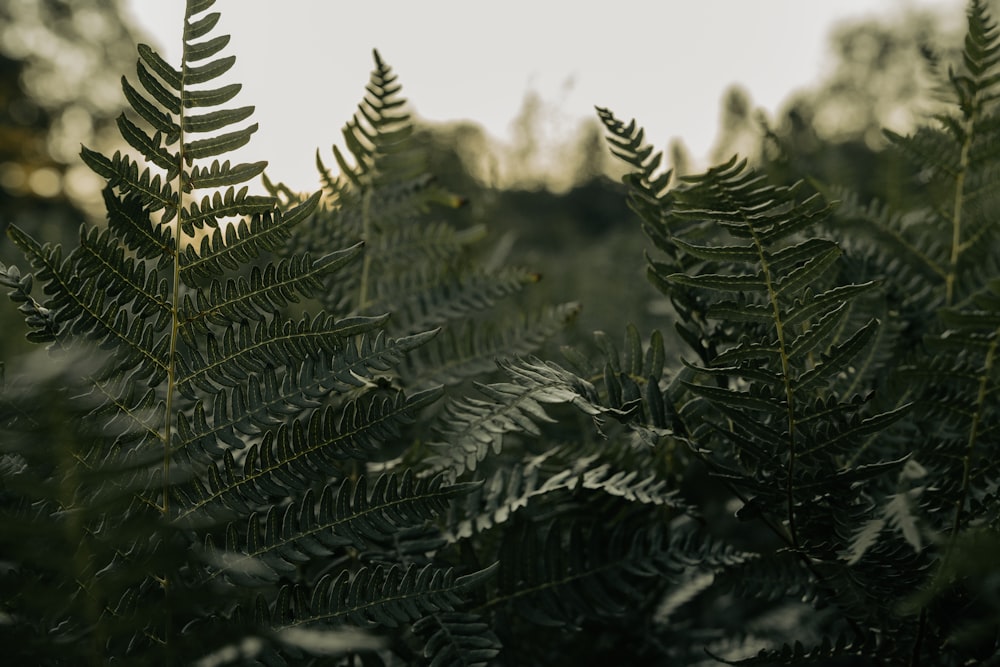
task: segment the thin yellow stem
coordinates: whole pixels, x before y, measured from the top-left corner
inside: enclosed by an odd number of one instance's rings
[[[776,292],[773,285],[769,266],[761,249],[760,255],[762,264],[762,268],[769,293],[780,353],[782,372],[786,403],[786,417],[788,432],[788,445],[786,495],[786,501],[789,533],[793,548],[799,549],[794,508],[794,491],[793,484],[795,468],[797,460],[796,441],[796,421],[794,415],[794,395],[791,380],[790,360],[785,339],[785,334]]]
[[[368,304],[369,285],[372,259],[371,247],[372,225],[370,210],[373,190],[369,187],[366,188],[362,197],[362,240],[367,244],[364,253],[357,309],[359,313],[363,313]]]
[[[799,546],[794,507],[794,474],[797,461],[796,440],[796,422],[794,414],[794,395],[791,379],[791,370],[777,290],[771,273],[771,269],[764,250],[764,244],[751,220],[745,218],[745,223],[751,234],[757,252],[768,293],[780,354],[786,405],[786,417],[788,432],[787,479],[785,487],[789,537],[791,545],[798,552]]]
[[[969,166],[972,140],[979,108],[978,92],[971,102],[971,108],[963,126],[963,141],[961,149],[958,170],[956,178],[952,217],[952,234],[948,273],[946,277],[946,287],[945,306],[953,305],[955,294],[955,284],[958,272],[958,263],[963,250],[962,235],[964,192],[964,184]]]
[[[768,292],[779,349],[786,404],[786,417],[788,432],[787,476],[786,487],[786,509],[788,520],[788,528],[791,545],[795,550],[799,550],[794,508],[794,489],[793,480],[797,460],[796,441],[796,421],[794,415],[794,394],[791,381],[791,370],[784,329],[777,292],[763,247],[763,242],[749,221],[747,225],[750,230],[757,249]]]
[[[180,254],[183,243],[183,231],[181,222],[185,205],[188,174],[184,168],[184,132],[185,106],[181,105],[177,120],[182,133],[178,141],[178,170],[176,191],[177,195],[171,230],[174,243],[172,253],[173,260],[170,298],[170,339],[166,373],[167,383],[164,411],[162,479],[161,483],[162,493],[161,514],[168,521],[171,509],[170,493],[173,423],[175,410],[174,403],[177,392],[177,351],[181,328],[180,307],[181,299]],[[163,591],[164,607],[164,623],[163,644],[165,652],[165,664],[171,664],[173,624],[170,601],[172,584],[170,575],[157,578]],[[184,41],[181,64],[181,90],[185,87],[184,78],[188,44]]]
[[[982,373],[979,378],[979,383],[973,418],[968,435],[965,453],[962,460],[963,466],[962,480],[959,497],[956,501],[953,521],[952,534],[953,540],[957,535],[960,528],[962,513],[970,485],[973,457],[989,386],[998,346],[1000,342],[1000,329],[994,335],[987,352]]]

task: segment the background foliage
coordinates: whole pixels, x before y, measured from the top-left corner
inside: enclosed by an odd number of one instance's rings
[[[0,462],[0,627],[8,659],[17,664],[735,664],[1000,665],[995,388],[1000,288],[994,221],[1000,34],[984,3],[972,0],[962,48],[931,49],[919,20],[898,33],[876,26],[841,34],[845,54],[874,43],[873,78],[913,43],[925,45],[919,75],[940,93],[912,132],[871,133],[896,113],[876,98],[867,106],[845,82],[860,77],[837,70],[826,88],[796,99],[785,116],[754,131],[748,100],[737,90],[728,95],[717,167],[691,175],[682,148],[653,149],[639,125],[600,107],[583,147],[603,140],[624,174],[619,185],[599,176],[601,160],[580,161],[576,184],[560,195],[541,189],[495,191],[474,164],[475,130],[416,126],[392,68],[378,53],[360,103],[330,150],[317,153],[318,192],[296,193],[266,175],[266,162],[232,164],[225,156],[252,138],[253,107],[232,105],[240,86],[226,81],[228,36],[217,34],[213,0],[188,0],[182,63],[171,64],[142,44],[136,69],[122,80],[125,107],[114,122],[121,148],[95,140],[80,156],[101,182],[103,220],[53,234],[26,190],[3,203],[8,240],[0,276],[34,351],[22,354],[5,325]],[[58,105],[4,118],[23,136],[45,135]],[[827,122],[836,108],[853,110],[845,126]],[[26,106],[27,91],[8,86],[6,95]]]

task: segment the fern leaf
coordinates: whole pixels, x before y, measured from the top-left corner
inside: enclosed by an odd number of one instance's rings
[[[124,246],[135,253],[138,259],[157,259],[157,269],[161,270],[165,268],[173,253],[173,245],[168,231],[164,229],[156,230],[149,217],[149,209],[143,207],[141,196],[127,196],[120,198],[108,187],[103,192],[104,200],[108,210],[108,227],[121,241]]]
[[[260,322],[251,330],[251,325],[245,322],[238,327],[231,325],[224,329],[221,340],[209,333],[204,356],[197,350],[190,350],[190,367],[183,357],[179,359],[178,390],[184,394],[190,386],[199,386],[209,391],[214,391],[208,381],[220,387],[234,386],[247,380],[250,373],[264,367],[293,367],[307,357],[319,361],[327,355],[332,356],[342,348],[346,337],[367,333],[382,324],[386,318],[347,318],[339,321],[329,316],[312,320],[308,317],[296,323],[275,315],[269,323]]]
[[[189,183],[190,189],[203,188],[216,188],[238,184],[252,179],[262,174],[268,163],[262,161],[251,163],[243,163],[231,166],[229,159],[220,164],[217,159],[208,167],[195,166],[191,172]]]
[[[497,362],[514,382],[487,385],[476,383],[485,398],[470,398],[453,400],[446,405],[436,428],[443,438],[429,444],[438,453],[431,458],[431,466],[438,470],[451,469],[457,476],[468,470],[473,471],[491,450],[498,454],[501,449],[504,435],[513,432],[523,432],[534,435],[540,433],[536,423],[552,421],[541,405],[548,403],[571,403],[587,415],[596,416],[607,411],[587,398],[593,395],[593,388],[583,381],[555,365],[538,362],[524,361],[517,363]]]
[[[552,505],[554,498],[566,498],[583,490],[626,500],[633,507],[640,505],[681,509],[687,509],[676,489],[668,488],[668,482],[656,471],[651,471],[654,462],[641,457],[637,461],[615,456],[616,447],[604,446],[583,450],[573,446],[553,448],[541,455],[528,457],[507,469],[501,469],[486,478],[480,486],[470,491],[463,500],[460,509],[450,521],[446,538],[452,542],[471,537],[512,521],[519,511],[539,505]]]
[[[153,176],[148,168],[139,173],[139,165],[127,156],[123,156],[117,151],[111,159],[84,147],[81,152],[81,157],[95,172],[108,180],[109,187],[118,187],[121,195],[134,194],[153,212],[167,208],[165,215],[171,215],[170,210],[176,206],[177,198],[168,182],[161,185],[160,175]]]
[[[821,355],[821,361],[795,379],[795,385],[800,389],[807,389],[815,383],[822,382],[822,378],[831,376],[834,369],[838,372],[845,367],[862,352],[874,337],[878,324],[874,319],[855,332],[846,340],[830,347]]]
[[[363,568],[353,575],[344,572],[336,577],[328,575],[320,579],[308,594],[300,590],[293,592],[286,588],[279,592],[274,615],[288,620],[280,621],[276,629],[316,623],[335,625],[347,623],[362,627],[381,627],[394,628],[404,623],[411,623],[430,613],[453,611],[461,602],[465,593],[491,576],[496,566],[457,578],[451,568],[445,569],[430,565],[422,567],[412,565],[405,569],[399,566]]]
[[[233,151],[247,144],[250,140],[252,134],[260,127],[255,123],[242,130],[218,135],[205,139],[194,140],[185,144],[183,148],[183,155],[189,165],[196,159],[216,156]],[[201,120],[204,124],[194,131],[188,122],[184,129],[190,132],[197,131],[211,131],[218,125],[226,125],[233,122],[228,114],[224,119],[212,119],[211,123],[203,117],[192,117],[191,123]]]
[[[167,178],[170,179],[174,177],[179,159],[179,154],[171,152],[162,145],[163,136],[158,132],[151,136],[123,115],[118,117],[118,127],[122,138],[149,161],[167,172]]]
[[[244,187],[237,190],[233,187],[228,187],[224,193],[216,192],[210,197],[206,196],[199,203],[191,202],[183,213],[181,223],[183,233],[187,235],[193,235],[195,230],[199,230],[205,227],[217,227],[220,219],[224,218],[268,213],[273,211],[275,203],[272,198],[248,194],[248,188]]]
[[[877,644],[874,638],[868,637],[849,642],[845,636],[839,636],[835,643],[825,636],[819,645],[810,649],[797,640],[794,644],[784,644],[780,649],[762,650],[753,658],[731,661],[712,655],[713,658],[726,664],[746,666],[759,665],[817,665],[830,664],[830,660],[847,659],[861,659],[870,657],[876,649]]]
[[[215,60],[211,62],[196,66],[186,66],[184,74],[185,82],[189,84],[196,85],[210,81],[221,76],[230,70],[235,63],[235,56],[227,56]]]
[[[320,193],[316,193],[286,213],[276,210],[253,215],[248,223],[243,219],[236,225],[227,226],[224,230],[216,228],[211,235],[204,237],[198,252],[190,245],[181,256],[180,276],[183,283],[195,288],[201,279],[221,275],[228,269],[233,269],[245,262],[260,255],[264,251],[275,250],[288,237],[291,228],[303,221],[314,211],[318,203]]]
[[[413,423],[420,409],[440,398],[441,390],[436,388],[406,397],[401,394],[391,397],[375,397],[353,400],[338,411],[331,407],[313,413],[307,423],[297,420],[266,431],[261,442],[247,448],[240,471],[229,449],[224,452],[222,470],[210,462],[202,476],[209,481],[208,487],[197,481],[183,490],[185,508],[177,517],[183,520],[208,510],[217,511],[220,504],[239,512],[246,512],[264,503],[269,495],[293,488],[304,490],[310,482],[324,477],[329,467],[346,458],[364,456],[400,435],[401,427]],[[199,436],[190,433],[188,439],[195,442]],[[245,409],[239,417],[249,420]]]
[[[227,46],[230,41],[230,35],[220,35],[201,42],[190,42],[206,34],[202,31],[209,31],[216,23],[206,20],[214,16],[219,18],[220,14],[207,15],[193,24],[188,24],[185,28],[185,38],[188,42],[185,58],[188,62],[196,62],[215,55]]]
[[[532,353],[547,339],[553,335],[576,316],[580,308],[575,302],[547,309],[535,318],[517,323],[500,330],[488,324],[483,326],[471,321],[459,329],[448,327],[429,344],[421,347],[409,360],[403,372],[403,377],[418,388],[436,385],[453,385],[475,376],[492,371],[496,368],[496,359]]]
[[[181,96],[173,92],[158,79],[140,61],[137,63],[136,72],[137,78],[142,88],[151,95],[158,104],[172,114],[179,114],[181,110],[182,106]],[[168,133],[171,139],[175,137]]]
[[[500,653],[501,647],[500,641],[484,620],[476,614],[456,611],[434,613],[419,619],[412,627],[414,634],[424,639],[422,657],[428,661],[429,667],[485,667]]]
[[[179,136],[180,128],[173,120],[169,114],[161,111],[156,105],[145,97],[128,82],[127,78],[123,76],[121,82],[126,99],[134,110],[156,130],[163,133],[168,138],[167,143],[173,143],[172,139]]]
[[[182,73],[171,66],[150,47],[144,44],[139,44],[137,48],[139,56],[146,65],[166,84],[176,90],[181,89],[183,81]]]
[[[599,489],[611,495],[623,498],[634,503],[674,506],[679,504],[676,490],[668,490],[666,481],[655,472],[644,475],[637,471],[613,471],[611,466],[606,463],[586,471],[582,477],[582,489]]]
[[[309,355],[284,368],[280,379],[274,367],[247,375],[246,385],[239,383],[227,392],[216,393],[210,422],[202,403],[197,403],[190,419],[184,414],[179,415],[177,449],[199,457],[201,452],[217,450],[216,439],[221,439],[233,446],[242,448],[243,442],[233,429],[255,434],[260,428],[274,425],[291,414],[318,406],[332,391],[364,386],[373,373],[390,370],[399,363],[405,354],[423,344],[435,335],[435,331],[399,339],[388,339],[380,332],[374,336],[359,336],[346,342],[332,358],[325,357],[315,362]],[[215,386],[209,385],[206,389],[216,391]]]
[[[185,108],[196,108],[218,106],[226,103],[230,101],[242,90],[242,84],[230,84],[218,88],[193,90],[185,88],[181,96],[181,102]]]
[[[300,500],[282,508],[272,506],[263,520],[255,513],[249,517],[244,539],[235,524],[228,525],[225,552],[219,552],[210,541],[207,545],[205,557],[209,563],[216,563],[211,576],[226,576],[243,582],[252,581],[257,585],[276,582],[280,573],[288,573],[315,556],[327,556],[349,546],[363,551],[371,542],[390,538],[406,527],[430,521],[447,508],[451,500],[468,492],[475,484],[445,485],[443,476],[417,480],[408,472],[380,476],[369,491],[365,476],[354,482],[346,479],[337,486],[326,485],[317,500],[309,490]]]
[[[664,584],[679,577],[689,564],[698,564],[709,569],[741,563],[750,556],[682,529],[668,538],[663,531],[652,529],[636,531],[626,538],[623,530],[604,531],[598,526],[587,526],[588,536],[580,524],[566,528],[558,523],[543,526],[541,530],[529,525],[506,534],[497,579],[497,594],[488,604],[492,607],[510,607],[515,614],[522,615],[543,626],[572,627],[584,617],[604,619],[623,614],[625,609],[650,595],[650,586],[664,590]]]
[[[224,288],[219,282],[212,282],[210,291],[198,290],[197,295],[197,308],[188,299],[182,312],[184,335],[189,338],[194,332],[207,332],[207,322],[238,321],[245,318],[259,320],[269,311],[274,312],[299,299],[299,294],[308,295],[322,287],[319,277],[326,273],[334,271],[354,259],[362,249],[358,246],[330,253],[314,261],[307,255],[277,264],[268,264],[263,271],[254,266],[248,277],[228,281]]]

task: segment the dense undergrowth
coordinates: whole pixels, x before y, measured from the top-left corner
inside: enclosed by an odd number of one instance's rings
[[[951,107],[907,138],[890,133],[893,149],[912,164],[913,196],[896,209],[815,180],[781,184],[737,157],[696,176],[673,178],[636,124],[598,109],[611,151],[628,165],[627,196],[649,239],[648,276],[673,307],[670,336],[630,326],[556,351],[560,331],[579,311],[576,303],[524,306],[539,274],[475,249],[484,230],[445,222],[434,212],[463,203],[429,173],[394,73],[378,54],[366,93],[330,156],[318,154],[321,191],[302,195],[264,177],[266,195],[251,194],[247,183],[264,174],[266,163],[232,164],[222,157],[251,139],[253,108],[228,106],[240,87],[218,81],[232,65],[210,0],[188,0],[180,67],[141,45],[135,76],[122,82],[130,109],[117,123],[129,150],[109,156],[84,148],[82,158],[106,183],[107,225],[81,228],[78,245],[64,250],[10,227],[26,266],[0,266],[0,278],[43,351],[6,362],[0,458],[0,628],[9,664],[523,665],[678,664],[956,665],[1000,663],[997,361],[1000,330],[1000,256],[995,225],[1000,37],[982,2],[971,1],[963,62],[943,77]]]

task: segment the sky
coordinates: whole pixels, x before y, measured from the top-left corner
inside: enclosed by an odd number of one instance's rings
[[[261,129],[236,158],[242,160],[269,159],[269,176],[301,191],[317,189],[314,155],[318,148],[328,164],[331,144],[341,144],[340,129],[355,111],[373,66],[372,48],[394,69],[416,116],[434,122],[474,120],[497,142],[511,142],[513,125],[527,93],[534,92],[546,104],[543,127],[553,142],[572,135],[582,121],[595,117],[594,106],[608,107],[621,119],[635,118],[647,130],[647,140],[662,149],[674,138],[684,141],[697,165],[707,158],[717,132],[720,96],[735,83],[747,90],[754,106],[773,115],[793,91],[817,82],[831,65],[827,37],[832,26],[844,19],[893,17],[909,9],[936,9],[948,20],[962,20],[963,0],[504,0],[383,0],[367,2],[328,0],[218,0],[212,10],[223,13],[216,33],[230,33],[233,39],[224,54],[237,56],[237,65],[226,76],[226,82],[239,81],[245,86],[232,105],[253,104]],[[179,63],[183,0],[125,0],[133,21],[168,62]]]

